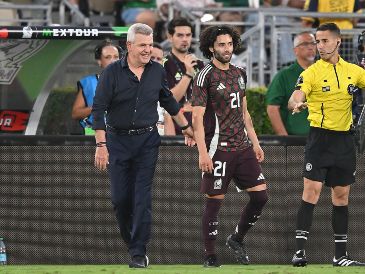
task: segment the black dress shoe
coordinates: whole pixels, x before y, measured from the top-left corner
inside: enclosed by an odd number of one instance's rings
[[[146,268],[148,264],[147,265],[145,256],[134,256],[132,259],[132,260],[129,265],[129,268]]]

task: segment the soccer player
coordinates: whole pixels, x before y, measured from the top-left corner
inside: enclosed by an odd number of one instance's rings
[[[245,94],[247,77],[245,70],[230,64],[233,51],[240,45],[240,38],[238,33],[229,26],[213,26],[204,30],[200,37],[200,49],[206,58],[212,60],[199,73],[194,80],[192,100],[193,112],[193,129],[199,153],[199,168],[203,171],[201,186],[201,192],[206,194],[205,211],[202,218],[202,228],[205,251],[204,267],[219,267],[215,246],[218,230],[218,213],[231,179],[233,178],[238,190],[246,190],[250,198],[240,217],[235,233],[228,236],[226,244],[234,253],[237,260],[240,264],[248,264],[249,261],[243,240],[246,234],[259,218],[262,210],[268,199],[265,180],[259,162],[264,161],[264,153],[259,144],[247,106]]]
[[[341,37],[340,30],[335,23],[324,23],[317,28],[315,36],[318,51],[321,59],[307,69],[299,76],[295,90],[289,100],[288,107],[295,113],[299,112],[308,107],[309,114],[310,130],[305,151],[305,161],[303,173],[304,181],[304,186],[301,204],[297,215],[296,234],[296,251],[292,260],[293,266],[306,266],[308,262],[305,251],[305,247],[312,221],[314,207],[318,201],[323,185],[331,187],[332,201],[332,225],[334,233],[335,249],[335,255],[333,259],[333,266],[365,266],[365,264],[353,260],[347,255],[348,209],[350,186],[355,182],[356,164],[356,155],[353,136],[350,130],[352,122],[352,105],[354,86],[365,87],[365,70],[358,66],[344,61],[339,54],[339,48],[341,44]]]

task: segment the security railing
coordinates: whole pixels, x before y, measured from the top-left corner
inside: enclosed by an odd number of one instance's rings
[[[294,35],[305,30],[310,30],[315,31],[315,29],[305,28],[300,25],[300,17],[325,18],[348,19],[360,19],[365,17],[363,13],[327,13],[305,12],[296,9],[279,7],[275,8],[261,8],[257,9],[251,8],[205,8],[183,7],[175,1],[170,4],[170,10],[169,14],[172,15],[178,10],[183,16],[188,16],[188,18],[194,18],[195,30],[195,34],[198,40],[203,27],[211,25],[231,24],[237,26],[244,26],[245,30],[241,37],[243,44],[246,46],[247,52],[241,56],[246,59],[246,68],[248,72],[249,83],[249,86],[256,85],[263,86],[268,84],[276,73],[281,67],[294,61],[294,56],[287,63],[283,62],[280,53],[281,47],[286,47],[281,51],[288,56],[292,55],[292,40]],[[231,21],[230,22],[216,21],[202,22],[200,17],[193,14],[197,12],[215,14],[219,12],[228,12],[230,11],[239,12],[252,15],[255,13],[256,21],[247,22]],[[343,34],[357,41],[357,37],[364,29],[355,27],[354,29],[341,31]],[[357,48],[357,45],[351,45],[348,38],[346,44],[341,44],[348,48]],[[345,60],[352,61],[354,56],[342,55]],[[269,47],[270,51],[270,55],[268,58],[266,52]],[[198,47],[196,48],[197,55],[201,57]],[[364,24],[359,24],[360,28]],[[287,39],[283,39],[284,35]]]
[[[75,18],[78,22],[82,22],[83,23],[82,25],[86,27],[89,27],[90,25],[90,19],[83,14],[78,8],[78,7],[72,4],[67,0],[61,0],[59,8],[60,24],[61,25],[66,25],[66,6],[69,10],[70,8],[70,12]]]
[[[0,1],[0,12],[8,14],[5,16],[0,16],[0,25],[19,25],[23,24],[30,25],[52,25],[52,15],[51,17],[52,9],[52,2],[46,5],[34,5],[12,4],[8,4],[10,3]],[[28,16],[19,16],[19,14],[26,14],[28,12],[31,14]],[[35,12],[38,16],[34,16]]]

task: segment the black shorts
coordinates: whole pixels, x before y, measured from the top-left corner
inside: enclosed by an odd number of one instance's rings
[[[213,173],[203,173],[200,192],[212,195],[226,194],[230,181],[233,179],[239,191],[265,183],[265,179],[252,147],[248,147],[246,150],[226,152],[217,150],[212,158],[213,164]]]
[[[311,127],[310,130],[305,149],[305,157],[303,175],[305,178],[316,181],[324,182],[326,186],[334,187],[335,186],[346,186],[355,182],[356,160],[356,155],[354,137],[350,132],[338,132],[319,128]]]

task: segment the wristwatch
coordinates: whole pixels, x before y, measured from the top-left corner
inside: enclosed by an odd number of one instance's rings
[[[190,126],[189,122],[187,125],[181,127],[180,126],[181,130],[185,130],[190,127]]]

